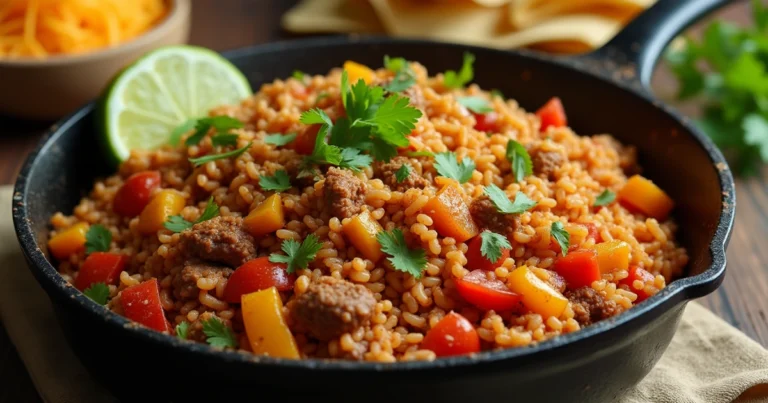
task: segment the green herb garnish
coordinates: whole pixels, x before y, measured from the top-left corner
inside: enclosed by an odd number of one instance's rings
[[[220,159],[235,158],[239,156],[245,152],[254,144],[250,141],[247,145],[239,149],[219,154],[213,154],[195,158],[189,158],[189,161],[195,166],[199,166],[211,161],[219,160]]]
[[[210,130],[212,127],[215,131],[214,135],[226,134],[229,130],[233,129],[242,128],[244,125],[242,121],[228,116],[222,115],[220,116],[208,117],[197,119],[194,126],[196,132],[185,140],[185,145],[190,146],[198,144]]]
[[[509,140],[507,144],[506,153],[506,157],[511,164],[513,174],[514,174],[516,182],[520,182],[527,176],[533,175],[533,166],[531,158],[525,147],[516,141],[514,140]]]
[[[202,321],[203,332],[207,337],[208,344],[214,347],[226,347],[237,348],[238,346],[237,339],[233,331],[223,323],[224,322],[216,317],[210,317],[209,319]]]
[[[164,224],[165,228],[173,232],[178,233],[190,228],[198,223],[212,219],[219,215],[219,206],[214,201],[212,195],[209,199],[203,212],[200,216],[194,223],[186,220],[181,216],[179,215],[170,216]]]
[[[401,230],[396,228],[389,232],[382,231],[378,233],[377,239],[381,246],[382,251],[389,255],[388,259],[395,269],[410,274],[418,280],[421,276],[423,271],[426,267],[427,261],[425,252],[422,248],[413,249],[409,249],[405,241],[404,235]]]
[[[485,229],[480,235],[481,237],[481,255],[485,257],[490,262],[494,263],[498,261],[502,255],[504,249],[511,249],[511,245],[506,237],[500,234],[495,233]]]
[[[505,192],[495,185],[494,184],[484,187],[484,192],[490,199],[500,213],[507,214],[518,214],[528,210],[536,206],[537,203],[523,193],[519,191],[516,194],[514,202],[510,201]]]
[[[101,282],[96,282],[98,283],[93,283],[87,288],[82,293],[97,303],[101,305],[106,305],[109,295],[109,288],[105,283]]]
[[[169,138],[169,143],[174,146],[178,146],[180,142],[181,137],[186,133],[193,129],[197,123],[197,119],[188,119],[183,123],[175,128],[173,130]]]
[[[295,140],[298,135],[294,133],[290,133],[285,135],[279,134],[274,134],[266,135],[264,139],[264,143],[278,146],[283,146]]]
[[[476,167],[474,161],[468,157],[464,157],[460,163],[458,162],[455,153],[451,152],[443,152],[435,154],[435,167],[440,175],[456,180],[460,183],[465,183],[470,179]]]
[[[614,202],[616,197],[616,194],[610,190],[606,189],[599,195],[597,197],[593,205],[593,206],[597,207],[601,206],[605,206]]]
[[[291,185],[289,176],[285,170],[278,170],[271,176],[264,175],[260,177],[259,182],[260,187],[264,190],[269,191],[269,190],[273,191],[280,192],[290,189]]]
[[[406,164],[402,164],[400,168],[395,172],[395,175],[397,183],[401,183],[410,176],[410,170],[408,165]]]
[[[559,245],[563,256],[567,255],[569,247],[570,238],[570,234],[565,230],[562,222],[558,221],[552,223],[551,228],[551,234],[555,239]]]
[[[410,67],[407,61],[403,58],[391,58],[385,55],[384,60],[384,67],[396,74],[389,84],[385,86],[385,90],[392,92],[398,92],[406,90],[415,84],[416,80],[416,75]]]
[[[179,339],[186,340],[188,337],[189,323],[187,322],[180,322],[175,328],[176,335]]]
[[[315,104],[319,103],[322,100],[329,97],[331,95],[327,92],[323,92],[319,94],[318,94],[315,100]]]
[[[292,77],[300,81],[304,81],[304,79],[306,75],[305,73],[299,70],[294,70],[292,74]]]
[[[458,97],[457,102],[471,111],[478,114],[484,114],[494,111],[490,104],[487,100],[481,97],[475,96],[471,96],[467,97]]]
[[[406,156],[413,157],[429,157],[434,158],[435,154],[429,151],[423,150],[425,151],[414,151],[408,152],[407,151]]]
[[[322,249],[322,245],[316,235],[311,234],[306,237],[302,243],[291,239],[283,241],[281,248],[287,255],[282,255],[274,253],[270,255],[269,260],[275,263],[287,263],[286,273],[290,274],[294,273],[297,269],[305,269],[311,261],[313,261],[317,253]]]
[[[236,134],[219,134],[212,137],[212,142],[213,146],[233,146],[237,145],[237,140],[239,136]]]
[[[109,250],[112,238],[111,232],[105,227],[99,224],[91,225],[86,234],[86,254],[90,254],[94,252],[105,252]]]
[[[451,70],[445,72],[443,84],[446,88],[460,88],[471,82],[474,77],[473,70],[473,64],[475,60],[475,56],[469,52],[465,52],[463,58],[462,66],[458,73]]]

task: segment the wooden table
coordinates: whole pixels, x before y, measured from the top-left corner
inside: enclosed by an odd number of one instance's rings
[[[764,244],[768,238],[768,182],[764,179],[739,180],[737,187],[737,213],[735,227],[728,253],[728,275],[718,291],[700,301],[723,318],[765,346],[768,345],[768,251]],[[296,2],[285,0],[229,0],[225,1],[207,0],[194,0],[192,43],[218,50],[224,50],[290,37],[279,28],[279,16]],[[0,184],[11,184],[26,155],[38,142],[41,133],[50,123],[25,122],[0,117]],[[25,369],[7,335],[0,324],[0,377],[3,385],[0,389],[0,402],[41,402]],[[749,19],[748,5],[744,2],[732,5],[713,16],[745,23]],[[661,68],[654,77],[654,87],[662,93],[672,85],[672,78]],[[699,23],[692,29],[698,32],[703,23]],[[768,175],[768,168],[763,175]]]

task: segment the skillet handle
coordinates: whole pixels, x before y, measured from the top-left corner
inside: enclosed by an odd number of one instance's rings
[[[593,67],[615,71],[608,61],[612,61],[620,67],[625,73],[620,76],[625,80],[639,82],[644,89],[649,90],[652,73],[657,61],[667,45],[675,36],[709,12],[729,2],[729,0],[658,0],[655,4],[632,20],[627,26],[605,45],[599,49],[577,59]]]

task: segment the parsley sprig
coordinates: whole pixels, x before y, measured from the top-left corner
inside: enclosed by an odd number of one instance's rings
[[[511,163],[512,169],[516,182],[522,181],[525,177],[533,174],[533,166],[531,158],[525,147],[516,141],[514,140],[509,140],[507,144],[506,155],[507,160]]]
[[[461,88],[473,80],[474,76],[473,69],[473,64],[475,60],[475,56],[469,52],[465,52],[463,56],[463,64],[458,72],[450,70],[445,72],[443,84],[446,88]]]
[[[418,280],[421,276],[423,271],[426,267],[427,261],[425,252],[422,248],[412,249],[408,248],[403,234],[400,229],[394,229],[388,232],[382,231],[378,233],[377,239],[381,246],[382,251],[389,255],[388,259],[395,269],[410,274]]]
[[[414,71],[410,67],[406,59],[402,58],[391,58],[387,55],[384,56],[384,66],[389,70],[395,74],[395,75],[391,82],[384,87],[387,91],[394,92],[404,91],[412,86],[416,83],[416,76]]]
[[[112,238],[111,232],[105,227],[99,224],[95,224],[90,227],[86,233],[86,254],[90,254],[94,252],[105,252],[109,250]]]
[[[461,162],[458,162],[455,153],[451,152],[443,152],[435,154],[435,168],[440,175],[456,180],[460,183],[466,183],[471,177],[476,167],[474,161],[468,157],[464,157]]]
[[[557,221],[552,223],[550,229],[552,237],[553,236],[560,247],[563,256],[567,255],[570,244],[570,234],[566,231],[562,222]]]
[[[500,213],[507,214],[518,214],[528,210],[536,206],[537,202],[531,199],[526,195],[519,191],[516,194],[514,202],[510,201],[505,192],[495,185],[494,184],[484,187],[484,192],[490,199]]]
[[[212,219],[219,215],[219,206],[214,201],[212,195],[209,199],[203,212],[200,216],[194,223],[186,220],[181,216],[179,215],[170,216],[163,226],[170,231],[178,233],[190,228],[198,223]]]
[[[289,176],[285,170],[278,170],[272,176],[264,175],[259,178],[259,184],[262,189],[267,191],[272,190],[272,191],[281,192],[290,189],[291,185]]]
[[[202,321],[203,332],[207,337],[206,342],[213,347],[226,347],[237,348],[238,344],[237,339],[233,331],[221,320],[216,317],[210,317],[209,319]]]
[[[597,196],[593,205],[594,207],[605,206],[610,204],[614,202],[616,197],[616,194],[610,190],[606,189],[601,194]]]
[[[494,263],[498,261],[505,249],[512,249],[507,237],[500,234],[495,233],[485,229],[480,235],[481,239],[481,255],[488,259],[489,261]]]
[[[92,283],[90,287],[86,288],[83,292],[86,296],[90,298],[100,305],[106,305],[109,295],[109,288],[105,283],[101,282]]]
[[[281,248],[287,255],[281,255],[276,253],[270,254],[269,261],[276,263],[286,263],[287,267],[286,272],[289,274],[293,273],[298,269],[303,269],[307,268],[308,264],[313,261],[317,253],[323,247],[316,235],[310,234],[300,243],[292,239],[283,241]]]

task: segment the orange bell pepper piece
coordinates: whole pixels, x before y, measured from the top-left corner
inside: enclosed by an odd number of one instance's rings
[[[433,219],[434,225],[438,233],[445,237],[452,237],[458,242],[463,242],[477,235],[480,232],[473,220],[468,207],[462,196],[463,192],[459,184],[454,181],[450,181],[442,187],[434,197],[425,204],[421,211],[428,215]]]

